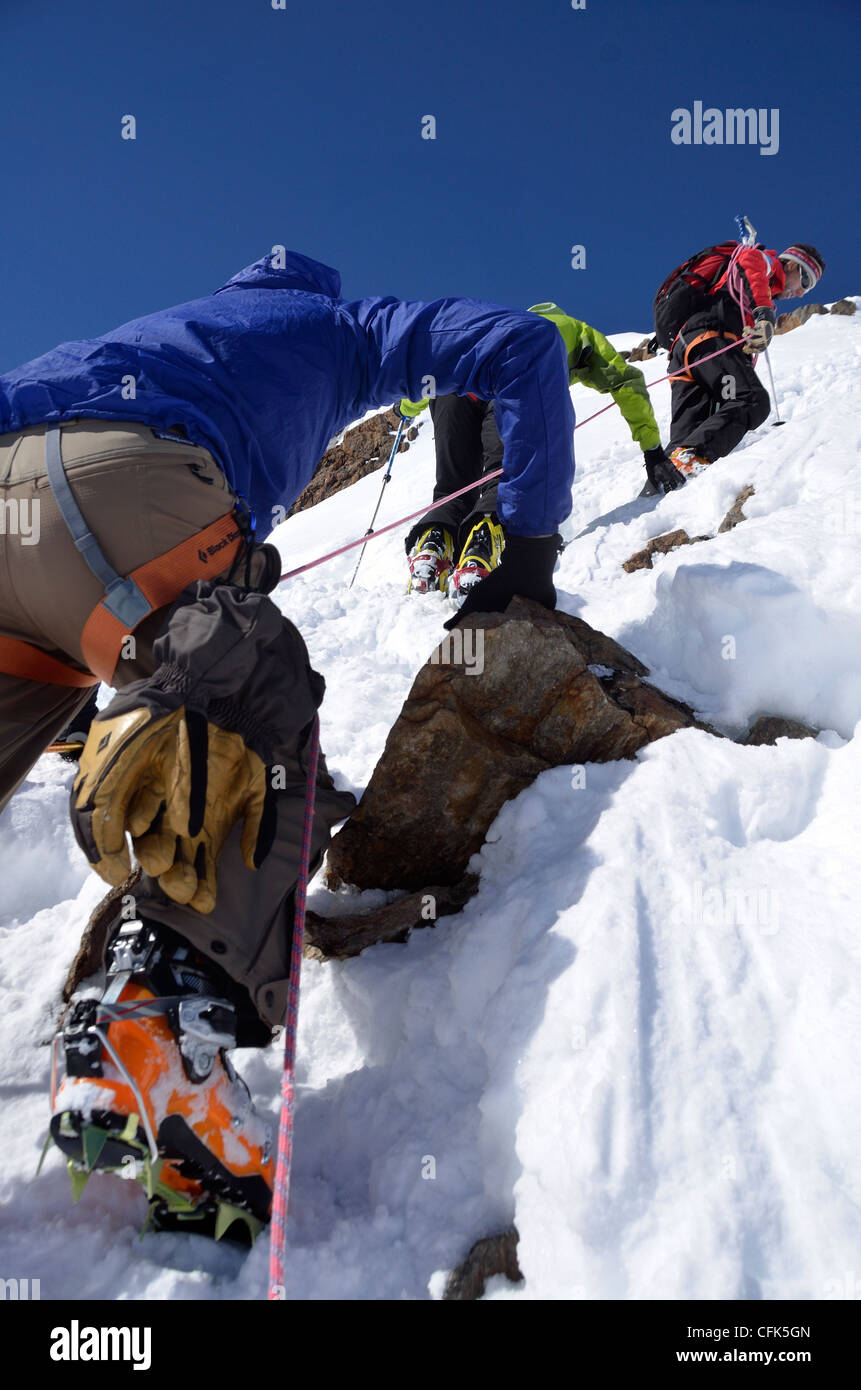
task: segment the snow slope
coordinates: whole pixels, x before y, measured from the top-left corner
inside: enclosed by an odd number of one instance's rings
[[[860,321],[827,316],[775,341],[772,354],[785,428],[764,426],[706,475],[655,505],[637,500],[643,465],[616,410],[578,431],[574,506],[556,579],[561,605],[619,640],[651,668],[653,681],[732,734],[763,712],[795,716],[824,730],[817,739],[749,749],[691,729],[647,747],[634,761],[587,766],[584,787],[569,767],[551,770],[501,812],[480,855],[481,891],[460,915],[347,963],[303,966],[288,1298],[420,1298],[439,1296],[445,1275],[480,1237],[517,1222],[524,1284],[491,1281],[490,1299],[854,1298],[861,1229],[858,1096],[861,741],[852,735],[861,716],[861,463],[858,452]],[[44,757],[4,815],[0,855],[0,1082],[4,1135],[0,1156],[0,1274],[41,1279],[43,1298],[261,1298],[266,1293],[267,1243],[246,1254],[193,1236],[138,1236],[144,1198],[136,1185],[97,1175],[74,1207],[58,1153],[33,1177],[47,1118],[48,1049],[61,981],[102,883],[86,871],[65,819],[70,770]],[[396,532],[369,545],[354,589],[355,552],[281,586],[277,601],[299,627],[328,686],[321,727],[330,767],[341,785],[364,787],[418,667],[439,640],[446,600],[406,597],[402,540]],[[378,473],[278,528],[286,569],[363,532],[380,488]],[[620,563],[652,536],[682,526],[692,535],[714,531],[741,486],[755,484],[744,525],[628,576]],[[433,469],[430,423],[396,463],[380,525],[430,499]],[[278,1046],[237,1059],[261,1106],[276,1116],[280,1057]],[[605,404],[595,393],[574,389],[578,421]],[[320,911],[344,906],[318,885],[311,898]],[[665,439],[669,386],[653,393]],[[644,365],[648,381],[663,374],[663,359]]]

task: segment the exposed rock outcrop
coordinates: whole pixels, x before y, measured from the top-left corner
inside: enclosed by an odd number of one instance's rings
[[[654,359],[658,354],[657,351],[650,351],[649,346],[652,341],[652,337],[646,337],[635,348],[629,351],[623,351],[619,354],[629,361],[635,362]]]
[[[809,303],[801,305],[789,312],[779,315],[776,320],[775,333],[779,335],[791,331],[805,323],[810,317],[828,314],[828,309],[822,305]]]
[[[459,912],[465,904],[478,890],[479,878],[474,874],[467,874],[454,886],[432,886],[398,899],[381,907],[358,913],[325,917],[308,909],[306,916],[305,956],[317,960],[344,959],[357,955],[367,947],[381,942],[403,943],[412,929],[433,926],[439,918]]]
[[[665,554],[679,547],[711,539],[710,535],[702,535],[691,538],[682,528],[659,536],[649,540],[644,548],[632,554],[621,566],[628,573],[643,569],[651,569],[653,556],[657,554]],[[753,485],[749,485],[738,493],[732,506],[723,519],[716,534],[727,532],[746,519],[743,510],[744,503],[755,493]]]
[[[699,536],[692,539],[682,528],[651,539],[643,549],[631,555],[628,560],[623,563],[623,569],[629,573],[641,569],[652,569],[652,558],[654,554],[665,554],[679,547],[710,538],[706,536]]]
[[[746,737],[741,741],[747,746],[775,745],[778,738],[784,737],[792,739],[815,738],[819,731],[799,721],[778,716],[764,715],[758,718],[751,727]]]
[[[379,414],[372,416],[347,430],[338,443],[327,451],[317,468],[310,482],[291,508],[289,516],[315,505],[385,465],[389,458],[400,418],[395,408]],[[398,452],[404,452],[417,435],[418,429],[414,424],[403,434]]]
[[[804,304],[789,312],[778,316],[775,330],[776,334],[782,334],[793,330],[808,321],[811,317],[830,314],[852,316],[856,311],[856,305],[852,299],[842,299],[832,304],[830,308],[819,304]]]
[[[718,528],[718,534],[727,532],[746,519],[743,510],[744,503],[756,493],[753,485],[748,485],[737,494],[735,501]]]
[[[138,866],[120,886],[110,888],[94,909],[84,930],[78,951],[69,969],[62,993],[63,1002],[68,1003],[83,981],[98,973],[101,968],[107,935],[110,928],[123,908],[123,899],[128,895],[132,895],[142,876],[142,871]]]
[[[519,1242],[519,1234],[516,1227],[512,1226],[508,1230],[476,1242],[465,1259],[450,1273],[443,1295],[443,1301],[462,1301],[477,1300],[483,1296],[487,1280],[501,1274],[513,1282],[520,1282],[523,1278],[517,1259],[517,1246]]]
[[[505,614],[471,615],[446,639],[419,672],[357,810],[333,840],[328,852],[328,881],[333,888],[345,883],[367,888],[420,890],[427,884],[457,884],[500,809],[548,767],[629,758],[645,744],[687,726],[698,725],[692,711],[644,682],[647,669],[621,646],[578,619],[516,597]]]

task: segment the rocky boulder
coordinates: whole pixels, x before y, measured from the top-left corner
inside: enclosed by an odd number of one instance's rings
[[[394,408],[367,419],[347,430],[334,445],[327,450],[308,485],[290,509],[291,515],[313,506],[352,484],[368,474],[385,466],[391,452],[400,417]],[[403,433],[398,452],[404,452],[417,435],[418,427],[413,425]]]
[[[744,505],[755,493],[754,485],[748,485],[737,494],[735,501],[718,528],[718,535],[733,529],[743,521],[747,519],[743,510]]]
[[[802,325],[814,316],[831,314],[851,316],[857,311],[855,301],[843,298],[828,307],[818,304],[804,304],[789,312],[778,316],[775,330],[776,334],[782,334],[792,330]]]
[[[828,314],[828,309],[820,304],[803,304],[788,313],[779,314],[776,321],[775,333],[779,335],[793,330],[802,325],[810,318],[814,316]]]
[[[651,350],[650,346],[653,340],[650,336],[642,340],[635,348],[629,351],[620,351],[620,355],[629,361],[633,362],[651,360],[657,356],[657,350]]]
[[[705,536],[699,536],[692,539],[682,528],[668,533],[665,533],[649,540],[644,548],[630,556],[628,560],[624,562],[622,567],[626,572],[630,573],[640,569],[651,569],[654,554],[666,554],[675,549],[711,537]]]
[[[432,927],[439,918],[457,913],[478,890],[478,875],[466,874],[457,885],[431,885],[418,892],[399,897],[383,906],[363,911],[326,916],[309,909],[306,914],[304,956],[317,960],[344,959],[360,954],[367,946],[381,943],[404,943],[412,929]]]
[[[472,615],[444,641],[418,673],[359,806],[329,846],[327,875],[330,886],[418,890],[429,884],[457,884],[500,809],[548,767],[628,758],[648,742],[697,723],[691,710],[646,683],[647,668],[621,646],[577,618],[516,598],[505,614]]]
[[[142,877],[142,870],[137,866],[120,886],[110,888],[94,909],[84,929],[78,951],[70,967],[63,987],[62,998],[67,1005],[75,993],[87,979],[99,973],[102,968],[105,947],[109,931],[119,915],[126,899],[133,903],[134,891]]]
[[[521,1282],[523,1278],[517,1259],[517,1248],[519,1241],[519,1234],[515,1226],[504,1231],[476,1242],[465,1259],[450,1273],[442,1297],[444,1301],[472,1301],[483,1297],[487,1280],[502,1274],[513,1283]]]
[[[622,568],[629,573],[653,567],[653,559],[655,555],[666,554],[680,547],[712,539],[711,535],[702,535],[691,538],[682,528],[671,532],[662,534],[649,540],[644,548],[634,553],[622,564]],[[738,493],[732,506],[723,519],[717,530],[717,534],[725,533],[747,519],[742,508],[756,490],[750,484]]]
[[[749,746],[775,745],[779,738],[800,739],[817,737],[819,731],[797,720],[773,715],[761,715],[754,723],[742,742]]]

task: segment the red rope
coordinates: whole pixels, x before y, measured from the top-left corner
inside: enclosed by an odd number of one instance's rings
[[[346,552],[424,515],[437,507],[454,499],[501,476],[504,471],[500,469],[484,474],[481,478],[442,498],[435,500],[414,512],[374,531],[351,541],[307,563],[282,574],[280,582],[299,575]],[[574,426],[576,431],[616,406],[617,402],[613,401]],[[697,360],[698,365],[737,347],[737,343],[733,343]],[[685,368],[646,384],[648,390],[665,381],[684,374]]]
[[[303,952],[306,899],[310,859],[319,749],[319,719],[315,716],[309,741],[309,758],[299,873],[295,891],[294,922],[291,955],[289,989],[286,1015],[277,1158],[273,1189],[272,1216],[270,1232],[269,1300],[282,1300],[285,1296],[285,1262],[287,1219],[292,1152],[295,1087],[295,1063],[301,965]]]

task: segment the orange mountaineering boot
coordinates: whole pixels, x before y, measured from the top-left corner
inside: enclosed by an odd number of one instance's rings
[[[248,1091],[227,1058],[227,1049],[236,1045],[238,1026],[248,1028],[250,1001],[216,965],[159,923],[137,920],[119,922],[108,942],[104,989],[85,990],[71,1002],[61,1035],[66,1071],[59,1086],[53,1081],[50,1136],[67,1157],[76,1201],[94,1169],[141,1180],[149,1198],[148,1225],[159,1230],[183,1230],[252,1241],[269,1219],[274,1165],[270,1129],[254,1110]],[[265,1028],[255,1016],[251,1029]]]
[[[711,461],[695,453],[692,449],[685,447],[676,447],[669,454],[670,461],[676,469],[685,478],[693,477],[703,472],[711,465]]]

